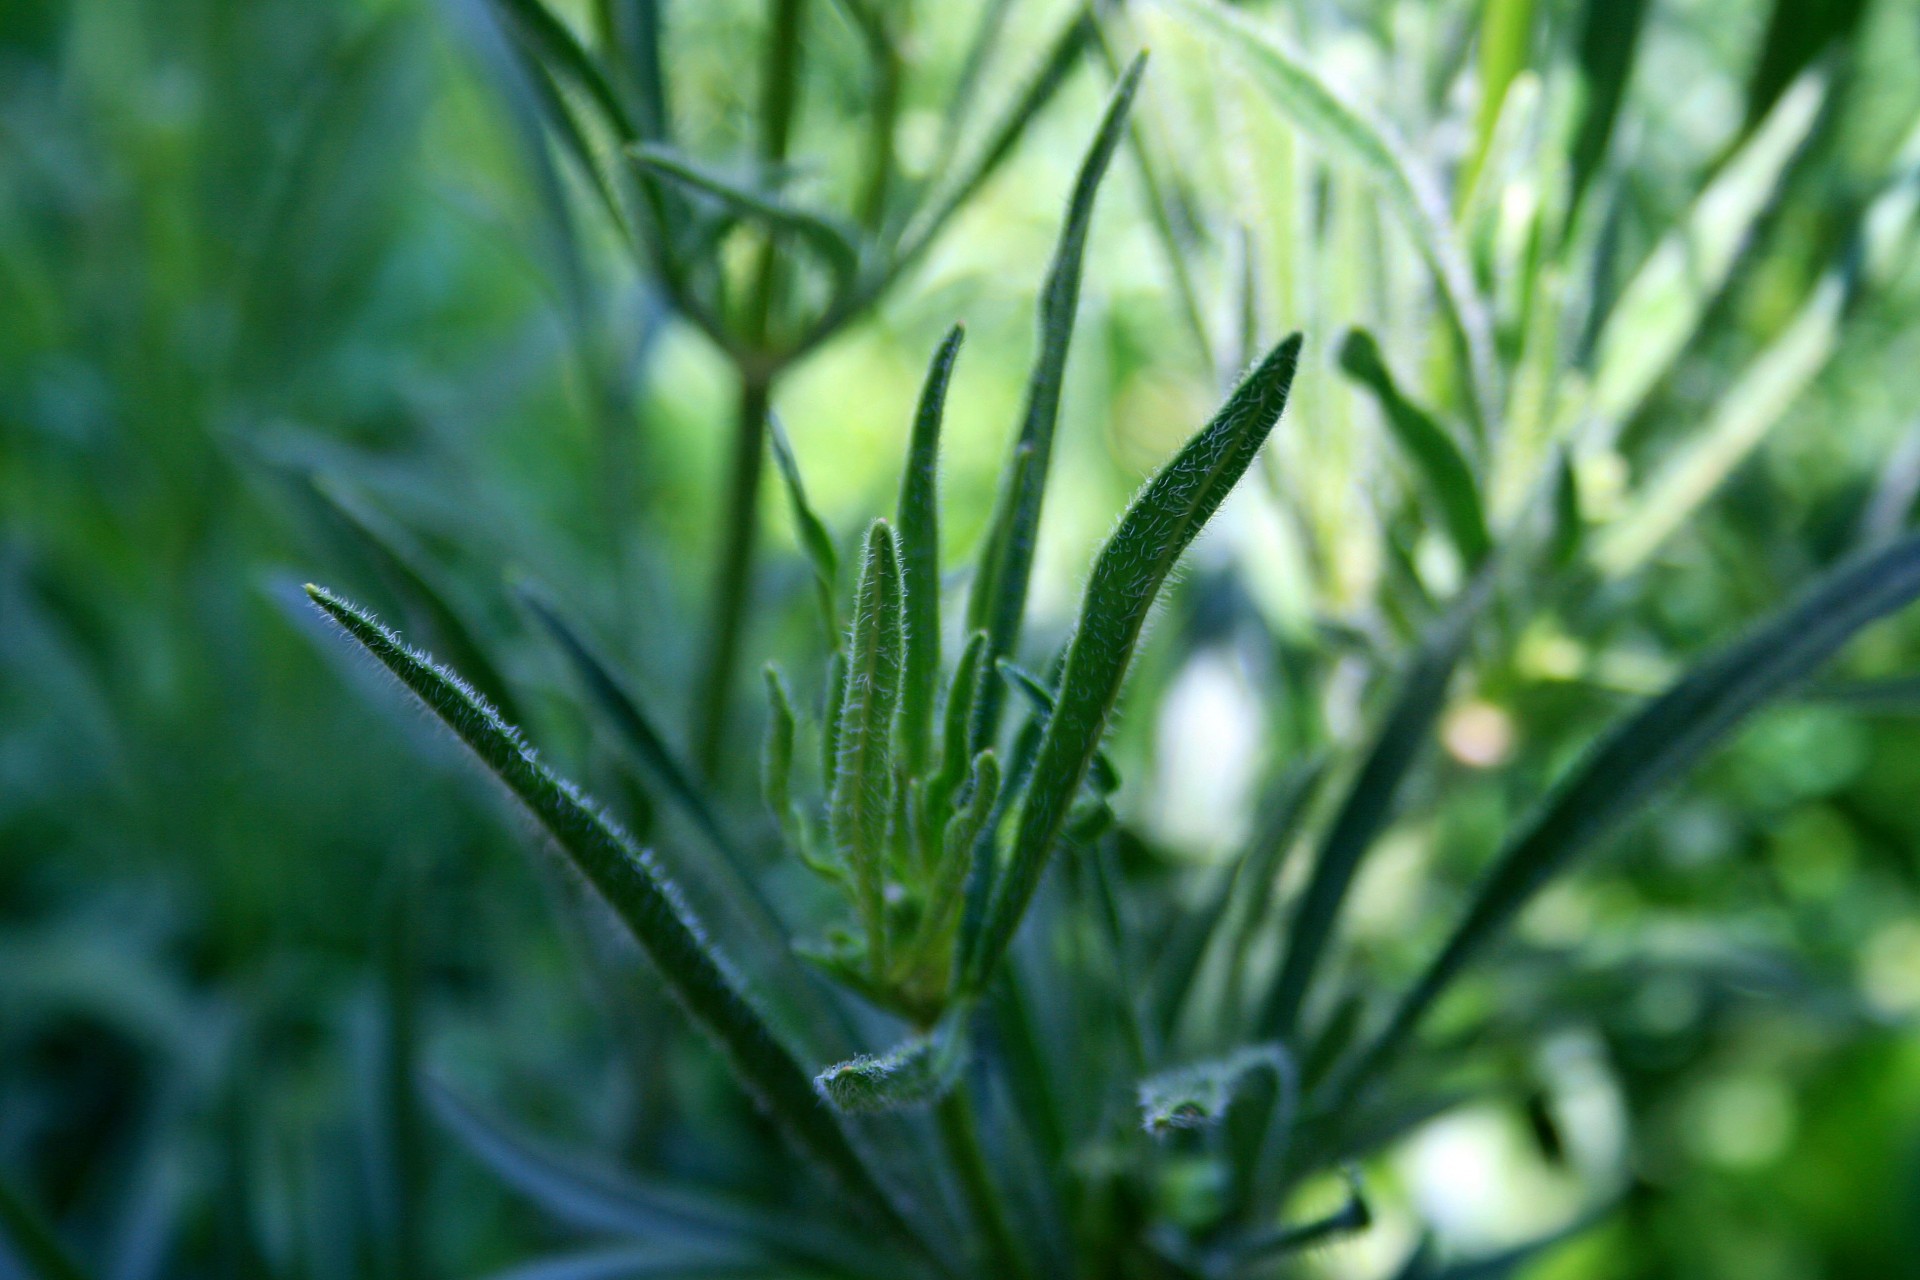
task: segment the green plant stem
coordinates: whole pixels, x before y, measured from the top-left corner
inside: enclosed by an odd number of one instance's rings
[[[1018,1280],[1031,1280],[1032,1275],[1006,1215],[980,1142],[975,1112],[964,1082],[951,1089],[936,1106],[937,1123],[949,1161],[960,1177],[966,1199],[984,1239],[996,1274]]]
[[[726,525],[716,573],[706,661],[697,710],[696,757],[703,774],[714,777],[722,758],[757,538],[757,514],[773,382],[783,361],[769,349],[781,278],[778,234],[770,230],[762,243],[739,345],[734,354],[742,382],[728,489],[723,515]],[[775,0],[767,39],[760,122],[760,157],[770,176],[784,163],[789,151],[799,91],[801,44],[805,0]]]
[[[902,67],[892,32],[888,27],[884,4],[870,9],[861,6],[857,12],[863,38],[867,44],[874,78],[873,100],[868,113],[869,133],[865,170],[858,207],[859,223],[870,232],[879,230],[886,221],[887,205],[896,164],[895,135],[901,99]]]
[[[731,702],[731,689],[744,626],[758,522],[758,498],[766,450],[770,386],[767,380],[748,374],[742,377],[726,503],[723,509],[726,526],[716,575],[705,673],[700,692],[697,761],[703,773],[713,777],[721,759]]]

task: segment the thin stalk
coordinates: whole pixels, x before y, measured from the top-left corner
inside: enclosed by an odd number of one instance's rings
[[[725,512],[726,528],[715,578],[716,588],[708,634],[707,666],[700,690],[697,760],[704,775],[714,776],[720,761],[728,721],[731,689],[743,631],[757,534],[758,498],[766,450],[770,397],[770,381],[749,373],[742,380]]]
[[[963,1083],[950,1090],[936,1107],[937,1124],[949,1160],[961,1179],[963,1191],[987,1246],[995,1274],[1022,1280],[1031,1280],[1032,1273],[1020,1248],[997,1192],[979,1138],[976,1117],[969,1092]]]
[[[874,79],[873,98],[868,114],[869,132],[865,174],[859,198],[858,213],[860,224],[872,233],[884,225],[896,164],[896,130],[902,91],[902,62],[882,7],[871,10],[861,7],[858,20],[869,51]]]
[[[712,778],[722,757],[757,537],[757,513],[773,381],[783,362],[769,347],[782,276],[778,235],[770,231],[761,245],[739,345],[734,354],[742,383],[724,520],[727,524],[716,573],[706,662],[697,714],[696,755],[703,773]],[[762,84],[759,149],[766,173],[776,173],[788,156],[798,100],[805,0],[775,0],[765,49],[767,62]]]

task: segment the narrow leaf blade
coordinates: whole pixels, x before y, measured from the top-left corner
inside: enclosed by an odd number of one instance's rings
[[[928,371],[913,426],[901,483],[898,508],[905,602],[906,660],[902,713],[902,749],[908,771],[917,776],[928,761],[940,656],[940,588],[938,498],[939,444],[947,390],[965,330],[957,324],[940,344]]]
[[[1443,991],[1505,928],[1541,887],[1613,832],[1735,730],[1749,714],[1812,673],[1863,627],[1908,605],[1920,591],[1920,534],[1832,569],[1794,603],[1778,612],[1747,636],[1706,659],[1664,693],[1611,729],[1543,803],[1530,822],[1493,863],[1447,944],[1403,998],[1390,1021],[1351,1070],[1335,1081],[1338,1096],[1348,1096],[1401,1045]]]
[[[1095,562],[1067,656],[1054,711],[1047,724],[1021,813],[1006,873],[991,902],[975,953],[965,958],[965,971],[976,990],[990,976],[1034,893],[1078,791],[1091,766],[1147,616],[1170,570],[1252,461],[1284,410],[1302,343],[1297,334],[1280,343],[1240,385],[1214,420],[1153,478],[1134,501]]]
[[[320,587],[306,588],[315,606],[432,712],[527,809],[627,926],[683,1009],[721,1048],[739,1081],[796,1144],[890,1227],[904,1234],[909,1231],[838,1125],[816,1103],[808,1076],[741,991],[733,975],[652,860],[575,788],[540,763],[517,731],[456,676],[406,646],[372,616]]]
[[[1039,347],[1028,384],[1025,409],[969,602],[967,629],[986,631],[990,638],[988,660],[1014,655],[1023,619],[1068,354],[1077,311],[1085,249],[1097,193],[1117,147],[1125,135],[1125,124],[1145,65],[1143,54],[1121,76],[1079,171],[1039,306]],[[971,747],[975,752],[990,745],[1004,692],[996,681],[984,683]]]

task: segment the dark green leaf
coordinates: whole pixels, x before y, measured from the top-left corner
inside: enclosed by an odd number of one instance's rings
[[[837,645],[839,638],[839,623],[836,603],[838,560],[831,535],[809,500],[795,455],[779,420],[769,418],[769,441],[786,493],[801,545],[814,574],[817,599],[828,636]]]
[[[1137,57],[1116,86],[1096,135],[1081,165],[1039,306],[1039,346],[1028,384],[1023,419],[1009,460],[968,605],[967,629],[988,631],[990,660],[1014,655],[1024,612],[1069,349],[1078,306],[1084,253],[1098,189],[1124,133],[1127,116],[1145,64],[1144,55]],[[983,684],[971,748],[975,752],[991,745],[1003,692],[996,681]]]
[[[1096,560],[1066,658],[1055,712],[1049,719],[1023,806],[1007,869],[989,907],[978,948],[966,958],[967,981],[977,990],[990,976],[1025,911],[1099,746],[1140,634],[1166,575],[1250,464],[1284,410],[1302,342],[1296,334],[1279,344],[1234,392],[1223,409],[1139,494]]]
[[[735,979],[653,860],[575,789],[541,764],[516,730],[456,676],[406,646],[373,617],[317,586],[306,588],[315,605],[350,639],[390,672],[447,726],[536,818],[580,872],[623,920],[688,1015],[715,1039],[742,1085],[802,1150],[836,1178],[846,1191],[898,1234],[910,1233],[837,1124],[818,1107],[807,1074],[736,985]]]
[[[969,758],[967,753],[971,737],[970,728],[988,640],[984,632],[976,632],[969,637],[948,687],[943,714],[940,766],[928,783],[923,797],[925,814],[931,832],[937,834],[949,815],[949,804],[954,791],[965,779]]]
[[[510,686],[459,613],[435,584],[424,555],[401,530],[393,527],[355,498],[337,481],[316,474],[309,479],[310,490],[328,512],[335,527],[350,536],[393,596],[462,670],[469,671],[476,687],[507,715],[516,710]]]
[[[1263,1073],[1278,1079],[1283,1090],[1293,1087],[1294,1068],[1278,1044],[1246,1046],[1222,1058],[1185,1066],[1151,1077],[1138,1085],[1138,1102],[1145,1131],[1159,1137],[1176,1130],[1210,1128],[1222,1123],[1233,1100],[1252,1075]]]
[[[1469,568],[1477,566],[1492,548],[1478,486],[1469,463],[1452,435],[1400,391],[1371,334],[1361,328],[1350,329],[1339,351],[1340,367],[1374,395],[1384,420],[1418,472],[1439,509],[1458,552]]]
[[[913,427],[899,494],[898,509],[905,600],[906,660],[902,707],[902,752],[908,773],[918,777],[928,760],[940,659],[940,586],[938,504],[938,464],[942,418],[953,366],[965,333],[957,324],[942,342],[927,373]]]
[[[1737,728],[1750,713],[1814,671],[1864,626],[1907,605],[1920,591],[1920,536],[1911,536],[1828,572],[1799,600],[1771,617],[1745,638],[1710,656],[1656,699],[1612,728],[1550,795],[1524,829],[1495,860],[1447,944],[1400,1003],[1391,1020],[1353,1068],[1334,1083],[1345,1096],[1396,1051],[1441,993],[1505,928],[1537,891],[1635,814]]]
[[[892,529],[885,520],[876,520],[869,529],[851,632],[845,689],[829,802],[829,828],[836,853],[852,875],[858,910],[867,935],[870,968],[877,978],[885,966],[884,890],[889,823],[894,803],[893,724],[900,693],[903,661],[903,605],[899,557]]]
[[[670,180],[691,191],[709,196],[737,215],[760,222],[775,230],[791,232],[813,248],[841,281],[850,280],[859,265],[859,232],[830,214],[798,206],[777,193],[760,190],[750,184],[727,177],[660,143],[639,143],[629,147],[629,154],[641,171]]]
[[[1260,1033],[1291,1042],[1297,1018],[1361,862],[1391,820],[1398,791],[1428,737],[1444,701],[1446,690],[1490,585],[1490,575],[1481,574],[1419,648],[1400,686],[1390,711],[1316,853],[1310,879],[1291,917],[1284,960],[1259,1018]]]
[[[563,1223],[586,1231],[647,1240],[668,1246],[698,1246],[750,1240],[784,1257],[855,1267],[872,1267],[868,1246],[819,1223],[733,1201],[680,1180],[670,1183],[646,1181],[584,1155],[560,1150],[476,1109],[443,1087],[429,1086],[426,1094],[436,1117],[462,1147],[504,1183]]]
[[[1217,888],[1201,908],[1183,917],[1154,967],[1160,976],[1154,1003],[1154,1021],[1163,1036],[1172,1034],[1205,958],[1231,917],[1233,924],[1227,943],[1226,967],[1230,980],[1237,980],[1255,929],[1264,918],[1283,859],[1291,846],[1325,769],[1317,762],[1290,769],[1281,779],[1247,848],[1220,874]]]
[[[538,589],[527,582],[515,585],[518,598],[557,644],[594,704],[654,781],[663,787],[725,859],[731,872],[729,890],[755,900],[757,909],[770,920],[775,918],[755,887],[755,869],[742,848],[726,833],[706,795],[629,689]]]

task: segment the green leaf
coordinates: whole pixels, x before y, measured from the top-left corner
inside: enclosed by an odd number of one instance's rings
[[[639,136],[624,105],[595,56],[578,41],[571,29],[551,12],[541,0],[495,0],[496,6],[509,16],[512,26],[534,54],[540,66],[566,84],[586,95],[603,115],[607,123],[624,142]]]
[[[1645,485],[1631,508],[1600,535],[1594,550],[1595,564],[1611,576],[1624,576],[1641,566],[1721,485],[1760,444],[1826,366],[1841,344],[1844,318],[1865,288],[1883,282],[1903,256],[1920,202],[1920,130],[1912,131],[1897,163],[1895,177],[1867,208],[1846,247],[1816,282],[1795,318],[1747,364],[1734,382],[1716,401],[1705,423],[1695,430]]]
[[[517,731],[458,677],[406,646],[372,616],[321,588],[309,585],[307,591],[314,604],[351,640],[390,672],[461,740],[531,813],[579,871],[622,919],[684,1010],[721,1048],[737,1079],[796,1144],[892,1230],[908,1239],[912,1235],[837,1124],[817,1106],[807,1074],[744,995],[729,969],[651,858],[571,785],[542,765]]]
[[[649,138],[662,138],[670,134],[669,99],[662,48],[664,29],[662,0],[600,0],[597,6],[608,62],[632,88],[634,123],[639,134]]]
[[[1000,674],[1014,685],[1028,700],[1043,721],[1053,713],[1055,702],[1054,694],[1039,677],[1012,662],[1002,659],[996,664]],[[1119,774],[1106,751],[1097,751],[1088,775],[1089,785],[1101,795],[1111,795],[1119,789]]]
[[[923,253],[955,213],[967,204],[1010,155],[1035,118],[1056,95],[1088,45],[1092,35],[1092,19],[1083,11],[1073,14],[1048,46],[1036,69],[970,161],[963,166],[951,166],[944,170],[954,175],[932,199],[903,236],[901,251],[889,274],[895,274]],[[959,101],[955,114],[972,104]]]
[[[1592,179],[1607,158],[1620,106],[1631,78],[1650,0],[1583,0],[1577,53],[1584,86],[1578,130],[1570,148],[1570,193],[1567,222],[1572,225]]]
[[[1310,878],[1291,916],[1283,962],[1259,1018],[1260,1033],[1291,1042],[1299,1013],[1362,860],[1391,820],[1397,794],[1425,742],[1444,703],[1446,691],[1490,586],[1490,574],[1481,574],[1419,648],[1399,688],[1391,708],[1316,853]]]
[[[965,890],[976,854],[998,802],[1001,782],[997,756],[991,751],[984,751],[974,760],[962,805],[945,824],[941,835],[939,859],[928,893],[917,946],[923,956],[949,949],[965,898]]]
[[[842,283],[851,279],[859,266],[859,232],[832,215],[794,204],[778,194],[761,190],[719,173],[665,145],[656,143],[637,143],[628,147],[628,153],[640,171],[672,181],[691,191],[711,197],[736,214],[758,221],[775,230],[790,232],[812,247]]]
[[[1470,390],[1469,403],[1482,429],[1494,422],[1498,377],[1489,312],[1475,285],[1443,198],[1397,140],[1326,84],[1305,57],[1283,44],[1275,34],[1215,0],[1168,0],[1254,72],[1258,82],[1283,113],[1318,142],[1331,158],[1356,164],[1380,190],[1401,221],[1437,282],[1440,303],[1460,350]]]
[[[1629,420],[1694,336],[1709,305],[1724,286],[1757,221],[1770,204],[1790,164],[1813,129],[1827,95],[1826,76],[1809,71],[1777,102],[1763,126],[1741,146],[1697,199],[1681,223],[1665,235],[1627,285],[1599,331],[1594,367],[1592,401],[1596,434],[1606,442]]]
[[[796,719],[788,686],[778,667],[769,662],[762,673],[768,697],[769,714],[763,743],[761,770],[763,801],[783,833],[793,844],[794,806],[791,790],[791,780],[796,733]]]
[[[1492,547],[1477,483],[1469,462],[1452,435],[1399,389],[1371,333],[1357,327],[1347,333],[1339,353],[1340,368],[1374,395],[1387,426],[1415,467],[1439,509],[1454,545],[1469,568],[1479,565]]]
[[[903,662],[903,602],[899,559],[892,528],[883,520],[875,520],[869,531],[851,631],[839,735],[829,799],[829,828],[835,851],[851,874],[855,886],[856,904],[867,936],[869,965],[876,979],[884,970],[886,933],[884,893],[889,823],[894,801],[892,730],[900,693]]]
[[[1295,1086],[1295,1069],[1279,1044],[1244,1046],[1222,1058],[1193,1064],[1153,1076],[1138,1085],[1138,1102],[1144,1130],[1158,1138],[1179,1130],[1211,1128],[1224,1122],[1230,1105],[1251,1076],[1270,1074],[1284,1093]]]
[[[426,630],[463,670],[471,672],[471,682],[508,715],[516,709],[509,684],[460,614],[434,582],[424,554],[403,531],[384,520],[332,478],[316,474],[308,477],[309,490],[328,514],[333,526],[351,539],[416,626]]]
[[[971,740],[971,727],[988,640],[984,632],[975,632],[969,637],[948,687],[943,714],[940,766],[927,784],[924,795],[924,811],[931,832],[938,834],[949,814],[949,803],[954,791],[965,779],[969,764],[968,748]]]
[[[1478,37],[1479,69],[1474,148],[1460,178],[1460,190],[1470,189],[1485,165],[1497,123],[1509,88],[1516,76],[1527,67],[1535,9],[1534,0],[1482,0]]]
[[[967,628],[989,633],[989,659],[1013,656],[1021,628],[1070,343],[1077,311],[1085,247],[1098,189],[1124,133],[1125,122],[1145,65],[1143,54],[1135,59],[1117,84],[1092,143],[1081,165],[1039,305],[1039,346],[1028,384],[1022,423],[1014,443],[968,605]],[[990,745],[997,726],[1003,690],[996,681],[982,684],[970,749],[976,752]]]
[[[944,1018],[930,1034],[910,1038],[880,1056],[863,1055],[827,1068],[814,1079],[821,1097],[842,1114],[871,1114],[925,1106],[936,1101],[953,1087],[966,1064],[965,1013]]]
[[[1284,410],[1302,343],[1297,334],[1280,343],[1238,387],[1212,422],[1151,480],[1135,500],[1095,562],[1067,656],[1053,715],[1048,719],[1005,873],[995,891],[976,949],[966,959],[967,982],[975,991],[986,983],[1026,909],[1100,744],[1144,623],[1170,570],[1252,461]]]
[[[953,366],[964,337],[964,328],[955,324],[936,351],[926,377],[913,427],[899,494],[898,509],[905,603],[906,655],[901,717],[903,761],[910,774],[919,776],[928,759],[940,658],[940,593],[938,495],[939,444],[946,397]]]
[[[778,419],[770,416],[768,423],[769,442],[783,484],[802,548],[813,571],[819,607],[827,633],[833,643],[838,643],[840,630],[836,603],[838,560],[831,534],[810,503],[792,447]]]
[[[591,700],[650,776],[665,789],[729,865],[732,892],[752,898],[769,920],[775,919],[756,888],[756,870],[739,844],[727,834],[707,796],[632,693],[539,589],[526,582],[515,584],[515,594],[560,649]]]
[[[739,1241],[719,1241],[690,1245],[664,1246],[656,1243],[595,1248],[531,1260],[502,1271],[488,1273],[482,1280],[686,1280],[693,1277],[779,1273],[778,1263],[762,1251]]]
[[[48,1225],[4,1180],[0,1180],[0,1242],[29,1270],[28,1274],[38,1280],[86,1280],[86,1273],[76,1264]]]
[[[1171,1037],[1207,955],[1232,919],[1231,931],[1227,936],[1226,973],[1236,986],[1255,930],[1264,917],[1284,858],[1291,847],[1325,770],[1318,761],[1293,767],[1283,775],[1247,847],[1219,877],[1218,887],[1203,906],[1183,917],[1154,966],[1160,978],[1155,991],[1154,1020],[1162,1035]]]
[[[700,1188],[685,1179],[669,1183],[644,1180],[583,1153],[563,1151],[475,1108],[441,1085],[429,1084],[425,1094],[436,1118],[466,1152],[506,1185],[564,1224],[585,1231],[679,1246],[751,1241],[779,1257],[876,1273],[871,1247],[821,1221],[762,1209]]]
[[[1796,602],[1773,615],[1748,636],[1710,656],[1653,701],[1612,728],[1550,795],[1495,861],[1473,895],[1470,908],[1441,951],[1401,1001],[1389,1023],[1350,1070],[1333,1082],[1337,1097],[1346,1097],[1401,1046],[1442,992],[1500,934],[1538,890],[1636,814],[1730,734],[1755,710],[1813,672],[1864,626],[1907,605],[1920,591],[1920,536],[1914,535],[1829,571]]]

